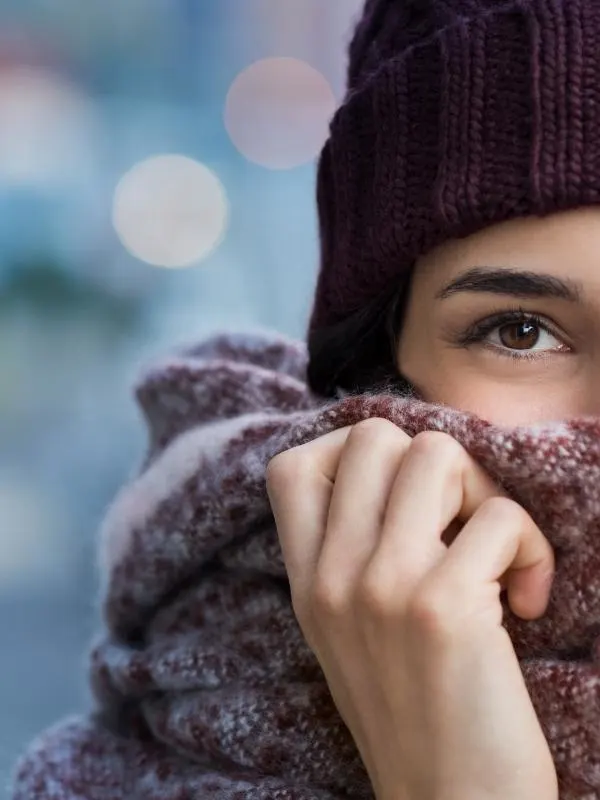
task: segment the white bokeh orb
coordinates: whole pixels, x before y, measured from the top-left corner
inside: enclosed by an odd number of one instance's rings
[[[224,114],[225,126],[234,145],[251,162],[270,169],[290,169],[308,163],[316,157],[327,138],[329,122],[336,108],[336,100],[333,89],[323,74],[299,58],[273,57],[257,61],[242,71],[233,82],[227,95]]]
[[[0,181],[9,185],[44,186],[68,183],[79,178],[93,166],[99,129],[96,109],[93,102],[77,85],[61,75],[38,68],[20,66],[0,70]]]
[[[202,163],[180,154],[165,154],[151,157],[137,164],[122,177],[115,190],[112,213],[113,225],[122,244],[135,257],[153,266],[172,268],[189,267],[210,255],[222,240],[228,224],[229,209],[226,191],[216,174]]]

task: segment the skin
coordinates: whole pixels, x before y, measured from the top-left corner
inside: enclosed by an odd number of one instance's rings
[[[511,611],[525,619],[536,619],[546,611],[555,565],[553,549],[527,512],[502,491],[454,439],[440,431],[423,431],[412,438],[388,420],[371,418],[277,454],[267,466],[267,487],[290,583],[293,607],[304,636],[319,661],[339,711],[354,738],[378,800],[558,799],[559,789],[555,765],[526,688],[512,644],[502,622],[501,589],[506,589]],[[397,368],[414,385],[422,399],[467,411],[500,425],[517,426],[600,413],[600,208],[588,207],[540,218],[521,218],[490,227],[468,238],[447,242],[417,261],[397,351]]]
[[[431,251],[416,264],[397,352],[397,368],[417,389],[425,401],[442,403],[469,412],[501,425],[522,425],[600,413],[600,208],[586,207],[538,218],[521,218],[495,225],[462,240],[452,240]],[[512,270],[548,275],[579,284],[580,298],[574,302],[563,298],[483,291],[459,291],[443,299],[435,297],[444,287],[472,268]],[[520,308],[540,316],[551,332],[536,325],[524,330],[518,322],[506,321],[489,333],[483,342],[462,346],[456,341],[468,327],[499,312]],[[543,356],[537,360],[522,358],[528,355]],[[512,359],[511,353],[524,360]]]
[[[557,778],[549,749],[531,703],[509,635],[503,626],[499,589],[505,587],[513,611],[527,620],[541,615],[546,607],[553,560],[551,547],[528,514],[502,492],[454,439],[439,431],[425,431],[412,438],[386,419],[371,418],[278,454],[267,464],[267,487],[290,584],[293,609],[306,640],[321,665],[333,699],[356,744],[378,800],[558,800]],[[466,523],[449,546],[443,542],[442,533],[456,516]]]

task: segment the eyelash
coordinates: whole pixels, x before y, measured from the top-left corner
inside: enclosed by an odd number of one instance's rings
[[[534,325],[556,338],[560,338],[557,332],[537,314],[520,308],[509,310],[503,309],[470,326],[465,332],[460,335],[458,342],[459,346],[466,346],[483,343],[486,337],[493,331],[506,325],[526,322]],[[505,350],[495,345],[490,345],[486,348],[502,358],[508,358],[515,362],[547,360],[550,354],[564,354],[561,350],[549,350],[533,352]]]

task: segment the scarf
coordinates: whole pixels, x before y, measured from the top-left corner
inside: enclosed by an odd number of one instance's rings
[[[99,565],[102,577],[102,628],[90,647],[89,682],[94,703],[89,712],[67,718],[38,736],[15,766],[12,800],[331,800],[375,797],[351,735],[338,714],[315,656],[306,644],[292,610],[289,587],[265,485],[265,466],[275,454],[371,416],[387,418],[412,436],[428,428],[451,434],[532,517],[554,547],[557,571],[545,616],[531,622],[515,616],[503,599],[504,620],[557,769],[561,800],[600,799],[600,420],[591,417],[515,428],[501,428],[472,415],[389,392],[357,393],[324,401],[310,392],[305,381],[306,346],[273,332],[219,333],[193,346],[183,347],[145,368],[135,385],[135,395],[147,423],[148,443],[141,465],[110,505],[101,527]]]

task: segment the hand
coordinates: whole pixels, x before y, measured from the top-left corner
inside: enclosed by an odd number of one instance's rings
[[[503,492],[454,438],[437,431],[423,432],[412,438],[388,420],[373,417],[278,454],[267,465],[267,489],[290,582],[293,609],[303,633],[320,664],[339,713],[352,734],[379,800],[525,800],[558,798],[557,778],[552,757],[532,704],[510,637],[502,624],[501,589],[506,589],[511,610],[526,620],[542,616],[547,606],[554,567],[553,549],[526,511]]]

